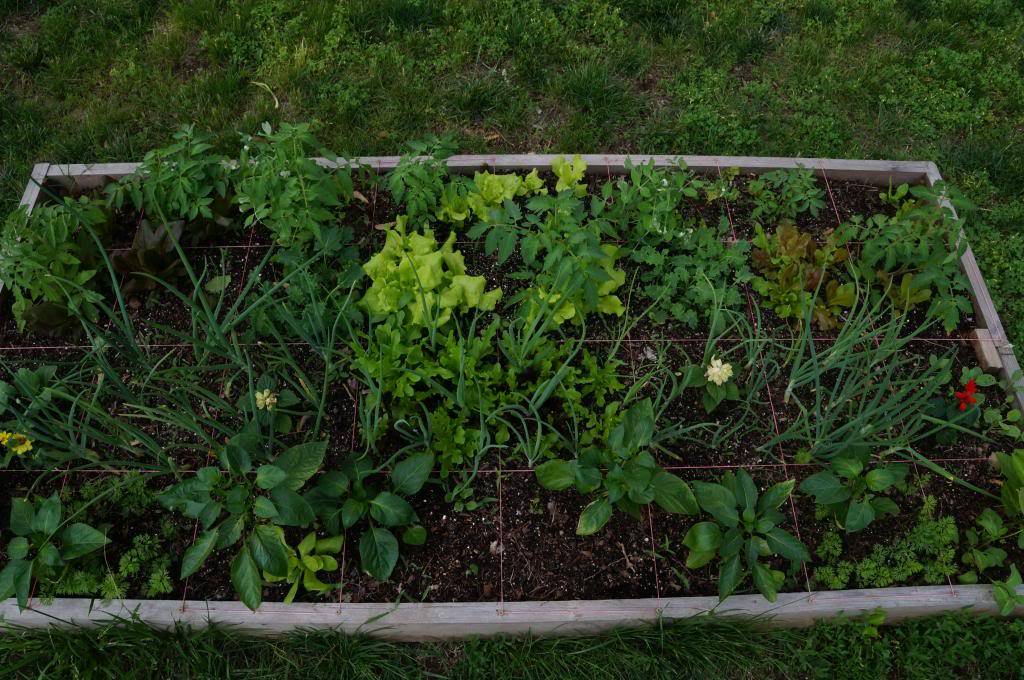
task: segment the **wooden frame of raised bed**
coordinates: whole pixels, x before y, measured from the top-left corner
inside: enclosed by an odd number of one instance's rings
[[[35,600],[23,611],[13,599],[0,602],[0,622],[16,626],[93,625],[106,621],[135,618],[161,628],[182,622],[196,627],[216,622],[254,633],[277,634],[300,628],[333,628],[348,632],[363,632],[395,640],[411,641],[505,634],[587,634],[618,627],[705,615],[754,617],[768,625],[801,626],[840,615],[857,616],[881,608],[887,612],[887,622],[965,609],[974,614],[991,614],[997,611],[989,585],[937,586],[784,593],[772,604],[760,595],[735,595],[720,603],[717,597],[663,597],[638,599],[512,602],[419,603],[265,603],[254,613],[239,602],[212,602],[188,600],[117,600],[105,603],[95,599],[59,598],[46,603]],[[591,174],[622,174],[627,160],[635,164],[653,162],[660,167],[674,167],[682,160],[695,173],[716,174],[726,167],[753,174],[801,166],[812,170],[827,184],[831,180],[854,180],[881,187],[905,183],[933,185],[943,178],[933,162],[762,157],[638,155],[581,155]],[[1008,381],[1021,369],[969,245],[961,258],[961,266],[969,282],[977,326],[970,338],[981,366]],[[36,164],[20,204],[33,209],[45,185],[84,188],[98,187],[136,171],[138,163]],[[452,172],[469,173],[477,170],[522,171],[549,167],[556,155],[459,155],[446,160]],[[357,158],[359,163],[384,173],[399,164],[399,156]],[[1017,403],[1024,409],[1024,392],[1016,392]],[[333,161],[317,159],[328,167]]]

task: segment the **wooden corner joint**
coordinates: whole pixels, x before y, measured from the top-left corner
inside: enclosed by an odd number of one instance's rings
[[[1004,366],[997,346],[988,329],[976,328],[969,334],[968,338],[975,353],[978,359],[979,365],[985,372],[997,372]]]

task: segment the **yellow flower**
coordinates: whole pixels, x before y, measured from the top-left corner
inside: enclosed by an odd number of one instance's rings
[[[4,442],[7,447],[16,455],[22,455],[32,450],[33,447],[32,442],[26,435],[18,433],[11,433]]]
[[[269,411],[277,404],[277,396],[268,389],[265,390],[256,392],[255,398],[257,409]]]
[[[727,382],[733,373],[731,364],[725,363],[713,356],[706,371],[706,380],[720,386]]]
[[[0,431],[0,445],[6,446],[8,441],[11,436],[11,433],[6,431]]]

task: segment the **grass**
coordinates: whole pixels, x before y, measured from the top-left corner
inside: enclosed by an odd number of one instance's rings
[[[331,632],[297,633],[278,639],[253,638],[225,629],[155,631],[137,623],[88,631],[14,631],[0,636],[0,663],[9,678],[67,677],[131,679],[157,677],[174,667],[176,678],[428,678],[458,680],[482,678],[618,680],[625,677],[664,678],[764,677],[773,678],[882,678],[1014,678],[1024,669],[1024,622],[945,616],[881,628],[878,637],[868,636],[864,624],[848,621],[820,624],[806,631],[762,631],[734,621],[686,621],[667,626],[581,638],[472,640],[458,643],[396,644]]]

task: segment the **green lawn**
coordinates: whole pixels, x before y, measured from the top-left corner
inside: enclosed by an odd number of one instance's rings
[[[460,643],[401,645],[329,633],[297,634],[278,640],[252,638],[222,630],[154,632],[137,625],[85,633],[0,635],[0,667],[6,670],[5,678],[109,678],[119,680],[164,677],[173,668],[174,678],[362,679],[507,680],[596,680],[704,678],[841,678],[873,680],[892,677],[909,679],[1020,678],[1024,663],[1024,621],[1006,622],[993,619],[973,620],[950,616],[881,628],[878,637],[867,634],[863,624],[847,622],[821,624],[806,631],[760,631],[732,622],[685,622],[664,628],[579,639],[513,640],[479,640]]]
[[[466,151],[585,151],[794,155],[934,160],[981,207],[970,227],[971,238],[1013,338],[1024,338],[1024,236],[1015,230],[1024,215],[1024,10],[1016,0],[739,0],[719,3],[678,0],[451,0],[226,0],[36,2],[0,0],[0,209],[14,205],[33,161],[131,160],[166,140],[178,124],[194,121],[231,142],[237,130],[253,131],[262,120],[314,120],[323,143],[339,154],[399,153],[406,141],[431,133],[452,132]]]

